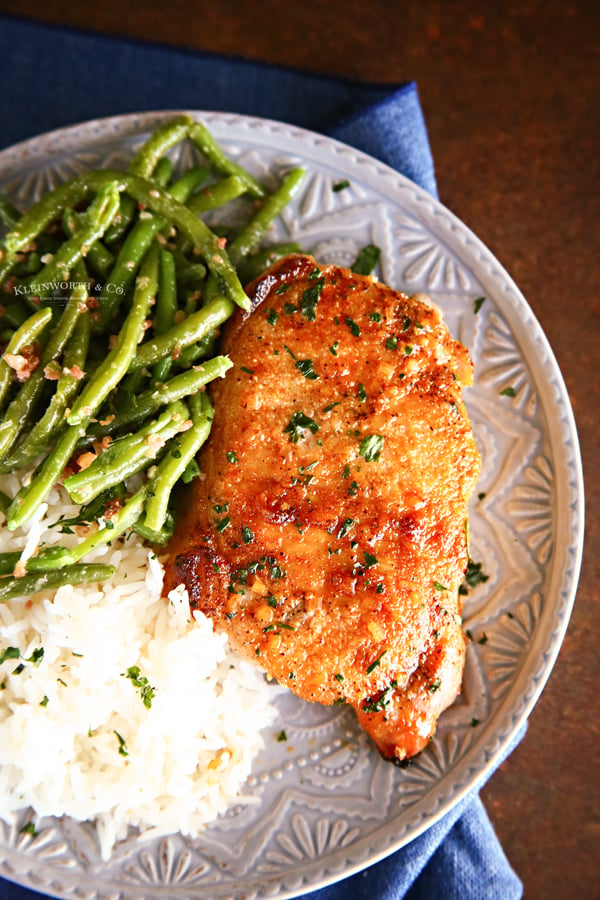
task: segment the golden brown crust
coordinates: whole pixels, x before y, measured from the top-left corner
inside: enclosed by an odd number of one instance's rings
[[[212,390],[216,413],[211,438],[200,459],[203,476],[185,498],[172,550],[169,582],[186,582],[193,604],[212,617],[217,627],[227,630],[235,647],[305,699],[326,703],[349,702],[384,755],[401,759],[421,750],[434,731],[438,714],[453,701],[460,687],[464,658],[458,590],[467,562],[466,531],[467,503],[478,476],[479,459],[461,395],[462,384],[470,382],[472,367],[466,350],[450,336],[437,308],[419,299],[412,299],[368,278],[334,266],[319,267],[308,255],[284,258],[249,287],[254,313],[237,313],[225,332],[223,349],[235,366]]]

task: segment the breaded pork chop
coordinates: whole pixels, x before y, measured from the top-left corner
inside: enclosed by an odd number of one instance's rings
[[[212,433],[199,459],[202,475],[184,495],[168,573],[169,586],[184,582],[193,605],[211,617],[217,628],[226,631],[235,647],[302,698],[326,704],[349,703],[383,755],[400,761],[420,751],[432,736],[439,714],[455,699],[461,684],[465,651],[458,589],[467,565],[467,505],[479,473],[479,459],[460,390],[473,379],[469,353],[450,336],[439,311],[424,298],[410,298],[371,279],[332,265],[320,266],[308,255],[286,257],[249,286],[253,313],[237,312],[224,333],[223,348],[235,365],[211,390],[216,412]]]

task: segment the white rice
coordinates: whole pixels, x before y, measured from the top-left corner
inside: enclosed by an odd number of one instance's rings
[[[254,758],[264,745],[260,730],[274,723],[273,693],[257,669],[229,651],[226,636],[214,634],[211,622],[201,614],[191,616],[186,591],[181,587],[170,594],[168,603],[161,596],[163,570],[159,561],[137,537],[132,536],[90,556],[90,561],[111,563],[118,569],[107,583],[67,587],[0,604],[0,655],[6,647],[17,647],[21,657],[8,659],[0,666],[0,815],[10,823],[21,809],[32,806],[38,816],[65,815],[95,822],[103,858],[107,859],[115,842],[125,837],[130,825],[152,834],[176,832],[194,836],[235,801],[249,802],[240,794]],[[11,534],[3,523],[0,527],[0,552],[18,549],[27,558],[40,543],[75,544],[79,538],[49,527],[60,518],[78,514],[65,493],[55,489],[33,524]],[[134,666],[154,691],[150,708],[143,703],[141,690],[126,673]],[[0,479],[0,488],[13,497],[19,485],[14,475]],[[36,662],[34,653],[42,648],[44,657]]]

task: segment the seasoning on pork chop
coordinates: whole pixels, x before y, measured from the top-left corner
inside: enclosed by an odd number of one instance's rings
[[[479,473],[479,458],[460,391],[472,381],[472,366],[466,349],[450,336],[438,309],[421,296],[407,297],[371,279],[333,265],[319,266],[309,255],[287,256],[249,286],[253,313],[236,312],[223,337],[223,349],[235,364],[226,377],[210,387],[216,412],[211,436],[199,459],[202,475],[183,496],[178,526],[171,547],[169,586],[184,582],[193,605],[211,617],[217,629],[226,630],[234,646],[302,698],[326,704],[349,703],[383,755],[400,761],[422,750],[434,732],[439,714],[453,702],[461,686],[465,652],[458,590],[467,565],[467,505]]]

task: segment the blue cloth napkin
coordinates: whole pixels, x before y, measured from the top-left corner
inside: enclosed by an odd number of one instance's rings
[[[371,85],[318,76],[244,60],[211,55],[31,23],[21,19],[0,17],[0,148],[51,129],[89,119],[135,111],[188,108],[229,111],[277,119],[325,133],[361,149],[392,166],[437,197],[432,155],[415,84]],[[309,900],[478,900],[518,900],[522,895],[521,884],[509,865],[478,796],[473,793],[416,840],[379,863],[335,885],[304,895]],[[43,895],[0,879],[0,900],[39,900]]]

